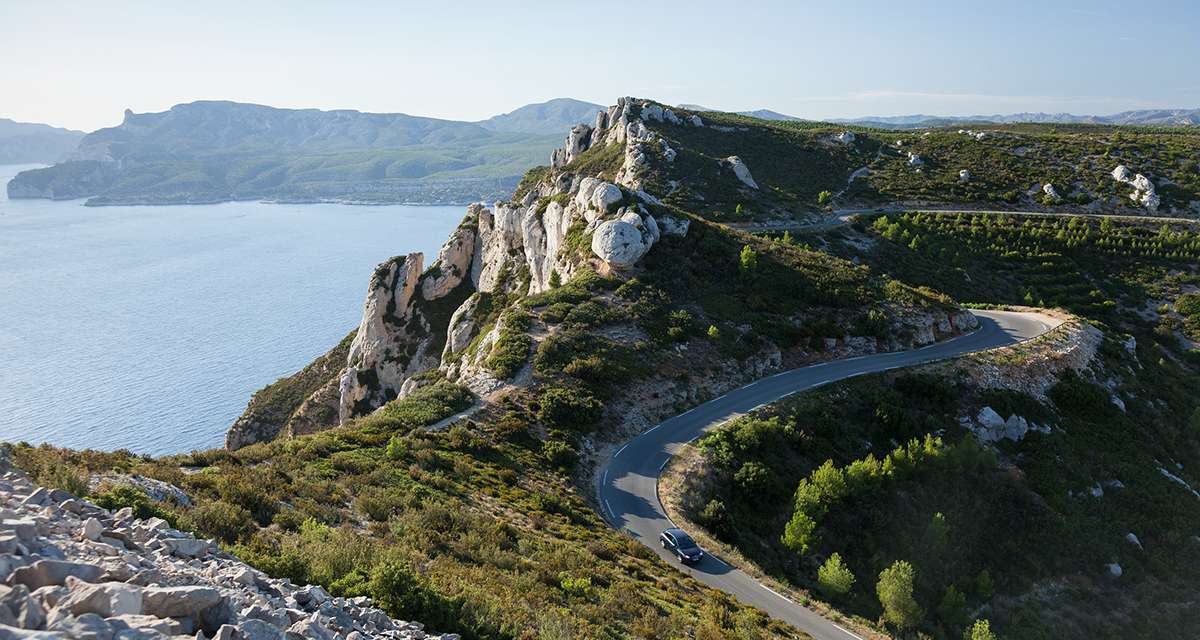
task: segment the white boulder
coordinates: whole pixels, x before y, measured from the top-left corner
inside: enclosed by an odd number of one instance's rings
[[[1045,183],[1042,188],[1045,195],[1055,200],[1061,199],[1059,194],[1056,189],[1052,183]]]
[[[662,107],[656,104],[646,104],[641,111],[641,118],[646,121],[655,121],[659,122],[663,121],[664,115]]]
[[[643,237],[642,231],[637,227],[624,220],[606,220],[598,224],[593,234],[591,246],[593,253],[612,267],[620,269],[633,266],[649,250],[650,245]]]
[[[85,539],[93,541],[98,541],[103,533],[103,526],[100,521],[93,517],[90,517],[83,523],[82,534]]]
[[[834,137],[834,141],[844,144],[850,144],[855,142],[856,138],[855,134],[852,132],[847,130],[839,133]]]
[[[924,164],[923,158],[918,154],[909,151],[907,155],[908,159],[908,164],[911,166],[920,166]],[[897,141],[897,144],[900,144],[900,141]]]
[[[963,169],[959,171],[959,182],[967,182],[971,180],[971,174],[968,169]]]
[[[624,197],[620,188],[613,184],[609,183],[603,183],[596,188],[592,195],[591,202],[592,206],[602,212],[606,211],[610,205],[620,202]]]
[[[678,218],[671,216],[660,216],[657,220],[658,225],[664,235],[676,236],[681,237],[686,235],[690,226],[690,219],[682,218]]]
[[[1118,165],[1111,173],[1112,179],[1122,182],[1129,182],[1131,179],[1131,171],[1124,165]]]
[[[1132,532],[1128,532],[1125,537],[1125,540],[1139,549],[1144,549],[1144,548],[1137,535]]]
[[[756,190],[759,188],[752,176],[750,170],[741,158],[737,156],[730,156],[723,161],[724,165],[729,167],[740,181],[745,185]]]

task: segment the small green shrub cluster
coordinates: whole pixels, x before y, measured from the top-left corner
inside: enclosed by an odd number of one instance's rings
[[[512,378],[529,359],[529,352],[532,346],[532,338],[527,334],[533,320],[527,312],[515,310],[507,313],[501,317],[499,334],[484,364],[490,370],[503,379]]]

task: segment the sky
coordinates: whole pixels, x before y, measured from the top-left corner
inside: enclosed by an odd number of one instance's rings
[[[1200,108],[1200,1],[958,1],[814,2],[801,1],[555,2],[377,2],[135,1],[75,2],[0,0],[0,117],[86,130],[119,124],[126,108],[145,113],[200,99],[223,99],[287,107],[341,108],[476,120],[555,97],[571,97],[607,105],[623,94],[734,111],[767,108],[809,119],[911,114],[964,115],[1036,111],[1108,114],[1133,108]]]

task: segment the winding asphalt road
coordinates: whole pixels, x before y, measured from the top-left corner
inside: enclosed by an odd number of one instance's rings
[[[658,535],[672,525],[657,495],[658,478],[666,463],[685,445],[726,420],[792,394],[854,376],[920,364],[982,350],[1014,344],[1040,335],[1061,323],[1056,319],[1037,313],[991,311],[973,311],[980,321],[979,330],[916,350],[878,354],[828,362],[787,371],[757,381],[660,423],[622,446],[603,469],[598,490],[603,515],[612,526],[625,531],[698,580],[799,629],[819,640],[848,640],[859,636],[781,595],[742,572],[707,554],[699,564],[685,567],[659,546]]]

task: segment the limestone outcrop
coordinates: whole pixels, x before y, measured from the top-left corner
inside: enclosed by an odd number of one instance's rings
[[[409,350],[409,337],[419,331],[428,331],[429,326],[420,326],[424,318],[414,317],[413,295],[421,278],[423,256],[418,252],[402,258],[393,258],[378,267],[371,281],[358,331],[351,345],[346,368],[339,377],[339,422],[370,411],[398,396],[401,386],[407,377],[418,370]],[[433,279],[441,279],[438,272]]]
[[[173,529],[162,518],[135,519],[130,508],[111,512],[65,492],[37,487],[24,472],[10,468],[6,455],[0,451],[0,583],[0,638],[163,640],[185,638],[193,640],[336,638],[458,640],[458,635],[425,632],[423,624],[392,619],[367,598],[334,598],[319,586],[300,586],[268,576],[218,548],[216,544]]]
[[[732,170],[737,179],[749,188],[757,190],[759,187],[753,178],[749,169],[743,160],[737,156],[730,156],[723,160],[722,164]]]
[[[1124,165],[1118,165],[1111,173],[1114,180],[1128,184],[1135,189],[1129,195],[1130,200],[1150,211],[1157,211],[1161,203],[1161,199],[1157,194],[1154,183],[1148,178],[1142,174],[1131,175],[1131,171]]]

